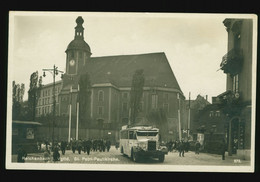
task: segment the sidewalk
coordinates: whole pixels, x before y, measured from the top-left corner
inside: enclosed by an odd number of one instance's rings
[[[192,150],[184,154],[185,157],[179,157],[179,152],[169,152],[168,155],[165,155],[165,161],[159,164],[157,159],[146,162],[144,164],[155,165],[186,165],[217,166],[250,166],[250,160],[245,160],[239,159],[236,155],[228,156],[226,152],[225,159],[223,161],[221,155],[205,153],[195,154]],[[61,157],[69,158],[69,161],[64,161],[61,163],[91,163],[86,161],[76,161],[72,158],[77,157],[86,157],[95,158],[93,157],[101,158],[108,157],[113,158],[117,158],[120,160],[115,162],[109,162],[112,164],[137,164],[132,162],[129,158],[123,156],[119,151],[115,149],[111,149],[110,153],[104,152],[91,152],[91,156],[87,156],[87,154],[78,155],[77,153],[73,154],[72,151],[68,150],[66,151],[66,155]],[[45,163],[43,157],[43,153],[31,153],[27,155],[27,159],[26,163]],[[17,155],[12,155],[12,162],[17,162]],[[52,163],[52,154],[48,163]],[[144,163],[136,163],[138,164],[142,164]]]
[[[221,155],[206,153],[195,154],[192,150],[184,154],[185,157],[179,157],[179,153],[177,152],[169,152],[166,158],[165,162],[173,160],[176,165],[210,165],[219,166],[217,165],[224,166],[248,166],[250,165],[250,161],[249,160],[245,160],[239,159],[236,155],[228,156],[228,154],[226,152],[225,159],[226,160],[222,160],[222,156]]]

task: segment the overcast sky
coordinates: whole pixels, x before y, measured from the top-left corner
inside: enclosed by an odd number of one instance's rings
[[[211,97],[218,95],[225,91],[226,77],[222,70],[217,71],[223,56],[227,51],[227,34],[223,22],[226,16],[215,16],[191,14],[187,15],[173,14],[147,14],[142,13],[136,14],[84,13],[76,13],[49,14],[43,13],[26,14],[19,13],[11,18],[10,25],[10,42],[9,67],[10,75],[9,82],[16,81],[16,83],[24,83],[27,92],[29,88],[29,81],[31,73],[38,70],[41,76],[43,68],[52,68],[54,64],[61,70],[65,72],[65,66],[66,56],[65,51],[68,45],[74,38],[74,27],[77,25],[75,21],[78,16],[82,16],[84,20],[84,37],[86,42],[90,45],[92,53],[92,57],[101,56],[122,55],[161,52],[165,53],[177,80],[187,100],[191,91],[191,99],[195,99],[198,94],[203,96],[207,95],[211,103]],[[43,83],[46,84],[52,82],[52,77],[50,73],[47,73],[47,77],[43,78]],[[24,100],[29,96],[25,93]]]

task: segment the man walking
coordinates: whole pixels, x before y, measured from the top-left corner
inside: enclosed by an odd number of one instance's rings
[[[53,155],[53,161],[55,162],[60,161],[60,156],[59,149],[57,145],[54,146]]]
[[[88,139],[86,142],[86,149],[88,156],[90,153],[90,149],[91,151],[92,144],[91,140]]]
[[[179,157],[182,157],[180,156],[184,157],[184,147],[185,149],[183,140],[179,142],[179,148],[178,146],[179,150]]]
[[[75,139],[72,139],[71,143],[72,151],[74,154],[75,152],[75,151],[77,147],[77,143],[76,143]]]
[[[225,155],[226,147],[225,140],[224,138],[221,142],[220,147],[220,151],[222,156],[222,160],[225,160]]]
[[[82,142],[80,138],[77,142],[77,146],[78,154],[81,154],[82,146]]]
[[[195,154],[199,154],[200,146],[201,146],[199,141],[196,141],[195,146]]]
[[[67,147],[67,143],[64,141],[61,142],[61,147],[62,155],[65,155],[66,147]]]
[[[110,140],[106,140],[106,144],[107,152],[109,152],[111,145],[111,144]]]

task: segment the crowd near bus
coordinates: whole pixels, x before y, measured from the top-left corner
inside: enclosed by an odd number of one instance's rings
[[[105,139],[99,138],[101,139],[78,139],[80,140],[71,139],[70,142],[64,141],[65,140],[59,142],[55,141],[53,146],[51,141],[45,139],[41,141],[37,142],[38,151],[43,153],[44,161],[47,162],[51,160],[54,162],[60,161],[60,157],[70,150],[75,154],[80,154],[85,153],[90,156],[92,152],[109,152],[111,148],[111,142],[109,139]],[[192,150],[195,152],[195,155],[199,155],[202,147],[200,142],[198,141],[190,141],[182,139],[182,140],[168,141],[166,142],[160,140],[159,145],[162,150],[162,146],[166,147],[168,152],[176,153],[180,157],[184,157],[184,154]],[[141,133],[147,133],[151,132],[151,131],[140,131],[136,132],[136,138],[135,138],[133,134],[132,127],[128,133],[130,137],[137,139],[141,137],[140,142],[143,142],[137,146],[144,145],[145,140],[144,139],[144,135]],[[21,163],[25,162],[24,158],[26,158],[27,154],[26,150],[19,144],[18,149],[17,162]],[[123,139],[114,143],[115,149],[122,153],[127,153],[127,147],[123,148],[123,143],[120,143]],[[151,148],[149,141],[151,141],[151,137],[159,140],[160,137],[156,135],[146,136],[147,142],[147,149]],[[225,141],[223,141],[221,146],[221,150],[222,160],[225,160],[225,155],[226,147]],[[133,157],[131,151],[129,155],[131,158]],[[157,134],[157,131],[152,131],[152,132],[153,133]],[[133,142],[135,139],[128,139]],[[159,146],[154,145],[155,149]],[[121,132],[121,139],[123,136]],[[137,141],[134,143],[138,143],[138,140]],[[191,142],[193,142],[192,146]]]
[[[171,139],[170,141],[166,143],[166,147],[167,147],[169,152],[173,152],[173,149],[176,153],[177,151],[179,152],[179,156],[182,157],[184,157],[184,153],[189,151],[190,149],[190,144],[188,140],[177,140],[173,142]]]
[[[64,141],[58,141],[60,142],[55,141],[53,146],[51,141],[45,140],[44,140],[40,142],[37,142],[38,151],[43,152],[44,159],[47,159],[51,157],[51,150],[53,153],[52,157],[54,162],[59,161],[60,161],[60,159],[61,155],[65,155],[66,151],[69,150],[76,154],[82,154],[82,152],[87,153],[85,154],[90,155],[91,152],[109,152],[111,147],[111,141],[108,139],[87,139],[83,140],[81,139],[77,140],[75,139],[71,139],[70,142]],[[24,162],[24,160],[19,159],[25,156],[26,155],[21,152],[19,153],[18,154],[18,158],[19,158],[17,162]],[[117,142],[115,146],[117,150],[118,148]]]

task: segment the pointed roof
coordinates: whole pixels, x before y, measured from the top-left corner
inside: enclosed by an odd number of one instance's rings
[[[75,28],[75,33],[74,40],[71,41],[67,47],[66,51],[64,52],[68,52],[70,50],[80,50],[88,52],[91,54],[91,50],[89,45],[84,41],[84,27],[82,25],[84,22],[83,18],[80,15],[76,20],[77,26]]]
[[[144,86],[155,87],[173,88],[178,90],[182,93],[178,83],[171,68],[164,52],[159,52],[157,53],[140,54],[132,55],[121,55],[115,56],[95,57],[91,57],[89,62],[87,64],[85,71],[89,73],[92,84],[103,83],[111,83],[118,87],[131,87],[133,75],[137,69],[143,69],[144,71],[145,82]]]

